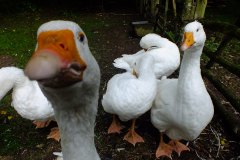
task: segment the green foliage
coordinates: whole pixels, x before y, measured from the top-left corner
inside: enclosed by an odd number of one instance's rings
[[[216,51],[220,43],[220,41],[217,41],[219,40],[215,37],[210,37],[206,40],[205,45],[205,47],[209,48],[211,51]]]
[[[176,38],[176,34],[175,34],[171,31],[167,32],[165,32],[167,38],[168,36],[169,40],[173,41],[171,42],[176,42],[177,36]]]

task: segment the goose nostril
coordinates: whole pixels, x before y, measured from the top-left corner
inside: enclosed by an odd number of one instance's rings
[[[67,51],[68,51],[68,47],[66,46],[62,43],[60,43],[59,46],[63,49]]]

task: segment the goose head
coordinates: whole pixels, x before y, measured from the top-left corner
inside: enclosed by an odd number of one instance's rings
[[[89,50],[88,46],[87,39],[83,31],[76,23],[67,21],[51,21],[44,24],[38,29],[37,36],[37,43],[35,51],[32,56],[25,69],[25,73],[31,80],[36,80],[45,86],[56,88],[71,85],[77,82],[82,81],[84,71],[87,67],[84,53]]]
[[[186,25],[184,29],[184,33],[182,42],[181,49],[182,51],[191,50],[195,50],[201,48],[203,48],[206,38],[206,35],[203,28],[202,24],[196,21],[195,21]]]
[[[154,33],[150,33],[146,35],[141,38],[140,42],[140,46],[146,51],[149,49],[154,48],[158,48],[159,46],[160,48],[159,43],[162,39],[162,37]]]
[[[68,160],[77,160],[81,159],[90,160],[99,160],[99,156],[96,150],[94,142],[94,127],[97,111],[99,84],[100,86],[100,69],[88,46],[87,38],[80,26],[73,22],[58,20],[48,22],[40,26],[37,33],[37,43],[35,51],[26,66],[24,72],[31,80],[37,80],[41,89],[53,106],[54,112],[61,134],[61,143],[63,155],[63,159]]]

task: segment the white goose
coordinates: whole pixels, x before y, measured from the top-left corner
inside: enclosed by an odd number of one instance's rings
[[[40,26],[38,30],[37,44],[35,52],[25,68],[25,73],[30,79],[38,81],[41,89],[45,95],[53,105],[56,120],[60,130],[62,151],[64,160],[98,160],[100,159],[94,143],[94,128],[97,111],[100,80],[100,73],[99,66],[89,50],[87,38],[84,32],[76,23],[68,21],[59,21],[51,21]]]
[[[183,43],[181,48],[184,52],[184,54],[180,70],[179,79],[164,79],[158,82],[158,92],[153,106],[151,110],[151,119],[153,124],[161,133],[165,132],[172,141],[170,141],[169,145],[163,142],[162,136],[161,134],[160,142],[159,146],[156,152],[156,157],[165,156],[171,157],[172,150],[175,150],[180,155],[181,152],[185,150],[189,150],[185,145],[181,144],[178,140],[184,139],[185,140],[193,140],[199,136],[199,135],[212,119],[214,111],[213,104],[204,84],[201,74],[200,63],[200,59],[206,38],[205,32],[201,23],[195,21],[186,25],[184,31]]]
[[[133,120],[132,125],[128,133],[124,136],[124,140],[126,140],[134,145],[138,142],[144,142],[143,138],[135,132],[135,122],[137,118],[149,110],[156,95],[156,78],[154,72],[153,63],[154,65],[154,58],[150,55],[146,54],[139,58],[136,62],[134,69],[136,69],[137,77],[131,73],[127,72],[113,76],[109,81],[107,87],[107,92],[103,95],[102,104],[105,111],[114,115],[116,115],[123,121]],[[113,116],[113,121],[108,130],[108,133],[119,133],[122,127],[117,120],[115,116]]]
[[[54,120],[54,112],[51,104],[43,94],[39,87],[38,83],[35,81],[30,81],[28,77],[25,76],[23,70],[16,67],[4,67],[0,69],[0,82],[1,86],[0,95],[0,101],[12,88],[12,102],[11,104],[21,117],[26,118],[24,119],[34,120],[34,124],[36,124],[36,128],[40,128],[45,127],[48,125],[51,120]],[[54,138],[55,140],[59,141],[59,135],[56,129],[54,127],[48,137],[49,138]]]
[[[163,76],[168,76],[170,75],[179,67],[180,63],[180,54],[177,45],[165,38],[153,33],[152,33],[145,35],[140,41],[140,45],[143,49],[136,53],[132,55],[127,55],[125,54],[120,58],[115,59],[113,65],[117,68],[125,69],[126,70],[132,72],[132,68],[136,59],[147,53],[153,56],[155,60],[154,65],[154,71],[157,78],[161,78]]]

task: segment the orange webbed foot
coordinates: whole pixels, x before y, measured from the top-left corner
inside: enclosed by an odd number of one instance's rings
[[[125,127],[123,126],[122,126],[115,115],[113,115],[113,120],[111,124],[108,129],[108,134],[115,133],[121,134],[120,133],[120,131]]]
[[[42,128],[46,127],[50,124],[51,120],[47,120],[49,121],[33,121],[33,124],[36,125],[36,128]]]
[[[59,142],[60,140],[60,132],[58,127],[55,127],[51,129],[51,131],[48,136],[47,139],[50,139],[51,138]]]
[[[135,132],[135,130],[129,130],[129,132],[124,136],[124,140],[125,140],[134,145],[135,147],[136,143],[140,143],[145,141],[144,140],[140,135]]]
[[[163,156],[170,157],[168,158],[172,159],[171,155],[173,150],[173,148],[169,145],[163,142],[160,142],[160,143],[156,151],[156,158],[158,158]]]
[[[185,145],[180,142],[175,140],[171,140],[169,143],[170,146],[172,146],[173,150],[177,152],[178,154],[179,157],[181,153],[183,151],[190,151],[190,149]]]

